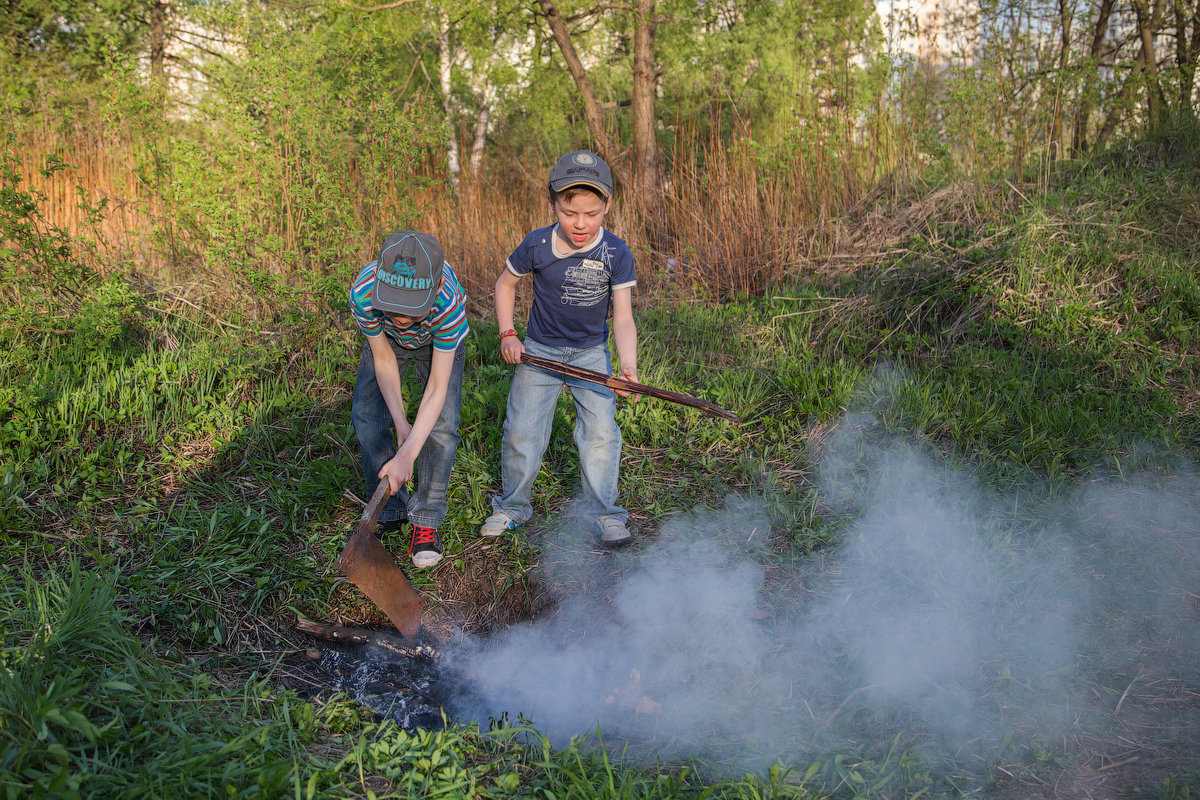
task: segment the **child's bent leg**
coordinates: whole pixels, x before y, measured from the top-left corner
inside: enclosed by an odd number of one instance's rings
[[[377,383],[372,355],[369,344],[365,343],[360,360],[352,404],[352,421],[359,446],[366,487],[365,497],[371,497],[379,482],[378,474],[383,465],[396,454],[394,425]],[[405,519],[407,495],[402,488],[400,495],[389,498],[379,516],[380,523]]]
[[[436,529],[440,526],[447,513],[447,495],[456,450],[461,438],[459,433],[465,354],[465,344],[459,344],[447,389],[447,394],[441,412],[418,457],[416,467],[416,489],[408,504],[408,518],[414,525]],[[428,381],[429,363],[421,361],[418,368],[422,381]]]

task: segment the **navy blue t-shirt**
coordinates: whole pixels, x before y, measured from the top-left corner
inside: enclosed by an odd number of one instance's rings
[[[526,335],[545,346],[588,347],[607,342],[608,334],[607,322],[613,290],[634,286],[636,282],[632,253],[623,240],[602,228],[596,242],[592,247],[562,256],[568,249],[557,237],[557,224],[530,232],[507,259],[507,269],[518,277],[532,274],[534,295]]]

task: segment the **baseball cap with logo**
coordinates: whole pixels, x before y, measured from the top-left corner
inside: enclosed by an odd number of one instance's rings
[[[421,318],[427,315],[440,288],[444,262],[444,250],[433,235],[409,231],[397,231],[388,236],[380,250],[373,289],[372,306],[382,311],[408,317]]]
[[[610,168],[600,157],[586,150],[580,150],[568,154],[559,159],[551,171],[549,182],[550,189],[554,192],[560,192],[570,187],[582,185],[596,189],[606,198],[611,196],[613,183]]]

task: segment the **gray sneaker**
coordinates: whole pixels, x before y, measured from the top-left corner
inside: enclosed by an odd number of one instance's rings
[[[612,548],[618,547],[632,542],[633,536],[622,520],[605,516],[596,521],[593,527],[593,531],[600,545]]]
[[[479,530],[479,535],[488,538],[494,538],[498,537],[507,531],[517,529],[522,523],[512,519],[507,513],[500,511],[496,511],[487,518]]]

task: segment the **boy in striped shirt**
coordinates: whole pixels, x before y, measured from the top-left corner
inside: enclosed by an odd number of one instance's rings
[[[413,526],[409,554],[417,568],[431,567],[440,561],[444,550],[437,529],[447,513],[447,491],[459,436],[465,339],[468,332],[465,294],[438,241],[432,235],[402,230],[387,237],[377,260],[364,267],[352,285],[349,299],[352,312],[365,338],[352,402],[352,420],[360,448],[368,497],[373,494],[380,480],[389,480],[392,495],[380,514],[378,533],[401,530],[406,519]],[[402,388],[403,375],[410,365],[415,368],[423,390],[412,424],[408,422]],[[415,463],[417,490],[410,495],[404,486],[413,476]]]

